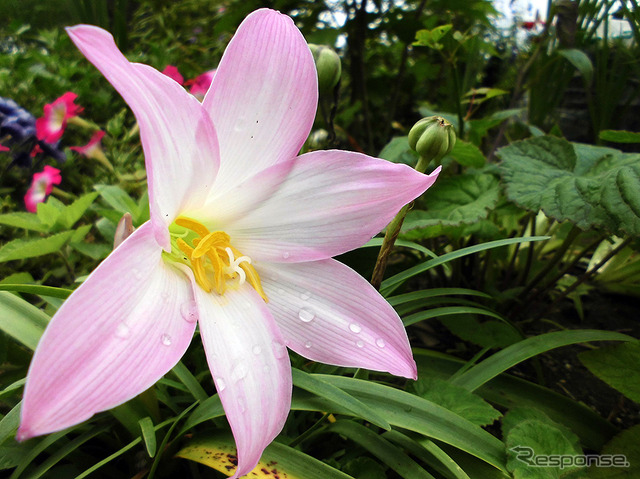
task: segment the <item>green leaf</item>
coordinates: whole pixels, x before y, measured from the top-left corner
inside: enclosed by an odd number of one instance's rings
[[[153,422],[151,418],[147,416],[139,420],[139,424],[143,440],[145,444],[149,457],[153,458],[156,453],[157,442],[156,444],[156,434],[154,428]]]
[[[583,453],[578,445],[569,441],[559,429],[547,423],[532,419],[520,423],[509,431],[505,441],[508,451],[508,460],[507,467],[513,474],[515,479],[551,479],[560,478],[565,471],[570,471],[577,468],[567,466],[563,469],[559,467],[550,467],[547,462],[544,467],[535,467],[539,464],[540,456],[553,455],[578,455]]]
[[[623,431],[604,446],[601,455],[616,455],[615,460],[619,462],[615,465],[618,467],[599,467],[591,466],[588,470],[588,479],[637,479],[640,475],[640,442],[637,437],[640,437],[640,425],[636,425]],[[621,465],[624,461],[627,465]]]
[[[41,222],[37,215],[32,213],[17,212],[15,213],[9,213],[0,215],[0,224],[41,232],[47,231],[47,226]]]
[[[399,163],[406,164],[414,167],[418,159],[418,154],[410,148],[407,135],[402,137],[394,137],[380,152],[378,156],[394,163]]]
[[[576,49],[562,49],[557,52],[566,59],[580,72],[587,84],[591,84],[593,79],[594,69],[593,65],[590,59],[583,51]]]
[[[500,469],[504,467],[503,443],[490,434],[456,414],[440,406],[411,394],[376,383],[339,376],[316,375],[320,378],[344,390],[365,403],[370,407],[384,415],[390,424],[423,434],[463,450]]]
[[[0,263],[12,260],[30,258],[45,255],[59,251],[71,237],[75,231],[66,231],[45,238],[27,239],[17,239],[9,242],[0,248]]]
[[[477,395],[459,386],[454,385],[448,381],[436,378],[424,377],[420,377],[412,386],[416,393],[423,398],[440,405],[479,426],[485,426],[491,424],[502,415],[502,414]]]
[[[640,132],[633,132],[622,130],[604,130],[599,133],[599,138],[605,141],[619,143],[640,143]]]
[[[250,474],[250,477],[270,479],[277,477],[292,479],[354,479],[349,476],[328,465],[297,450],[273,441],[264,451],[258,464]],[[185,445],[175,456],[196,462],[217,470],[228,476],[232,475],[237,466],[237,460],[235,443],[232,436],[227,433],[217,433],[186,440]]]
[[[466,142],[462,140],[457,140],[453,149],[449,155],[457,162],[461,165],[467,167],[480,168],[484,166],[486,159],[483,153],[478,147],[471,143]]]
[[[70,243],[81,243],[85,237],[89,232],[90,231],[92,226],[91,224],[86,224],[88,225],[83,225],[72,231],[75,231],[70,239]]]
[[[634,341],[632,337],[617,332],[593,330],[569,330],[548,333],[525,339],[506,348],[486,359],[451,381],[471,391],[476,389],[491,379],[515,365],[538,354],[563,346],[592,341]]]
[[[528,210],[537,212],[541,209],[549,216],[559,221],[569,220],[582,229],[600,228],[616,234],[623,232],[633,235],[640,235],[640,155],[623,153],[613,149],[574,144],[559,138],[544,136],[516,142],[499,150],[498,154],[503,161],[501,168],[508,198]]]
[[[575,445],[576,449],[580,447],[580,441],[576,434],[567,427],[554,421],[542,411],[536,408],[528,407],[515,407],[507,412],[502,419],[502,431],[503,437],[507,437],[510,434],[511,430],[523,422],[530,420],[536,420],[550,425],[558,429],[566,438],[570,443]]]
[[[4,444],[9,438],[15,436],[18,427],[20,422],[21,401],[10,410],[5,416],[0,419],[0,444]]]
[[[70,229],[80,218],[94,201],[98,195],[98,193],[88,193],[77,199],[70,205],[66,206],[59,219],[59,220],[66,229]]]
[[[454,26],[450,24],[445,24],[437,27],[431,30],[424,29],[416,32],[416,40],[412,45],[420,46],[424,46],[435,49],[442,49],[442,45],[438,43],[448,32]]]
[[[584,365],[596,376],[634,401],[640,404],[640,341],[631,341],[626,343],[602,347],[596,350],[587,351],[579,354],[579,358]]]
[[[490,402],[505,408],[525,407],[539,409],[556,422],[565,425],[579,436],[582,443],[587,447],[594,450],[600,450],[607,441],[612,438],[617,431],[615,427],[595,412],[583,404],[541,386],[507,374],[501,374],[477,389],[476,393]],[[466,366],[466,362],[456,358],[427,350],[414,348],[414,357],[418,366],[419,376],[431,376],[448,379]]]
[[[388,479],[384,467],[369,457],[363,456],[350,461],[344,466],[344,472],[350,475],[355,479]]]
[[[57,298],[66,299],[73,291],[69,289],[32,284],[18,284],[2,283],[0,286],[0,291],[9,291],[33,294]]]
[[[323,375],[312,375],[341,389],[365,404],[387,420],[389,424],[428,436],[467,452],[501,470],[505,470],[504,444],[492,435],[461,417],[442,407],[409,393],[376,383],[346,377]],[[310,393],[295,389],[291,409],[296,410],[316,411],[347,415],[353,414],[350,410],[339,404],[331,402]],[[181,435],[195,426],[207,420],[223,416],[224,412],[217,394],[200,404],[187,420],[181,431]]]
[[[533,241],[539,241],[549,239],[547,236],[537,236],[535,237],[511,238],[488,242],[457,250],[426,261],[393,276],[383,281],[380,290],[383,296],[387,296],[403,283],[407,280],[432,268],[456,259],[479,252],[508,245]]]
[[[406,479],[435,479],[432,475],[428,473],[406,454],[402,450],[374,432],[370,429],[354,421],[340,420],[325,428],[325,432],[333,432],[347,437],[365,449],[371,454],[396,472],[402,477]]]
[[[46,202],[37,204],[37,216],[41,223],[48,228],[52,228],[57,222],[64,208],[63,204],[53,196],[49,196]]]
[[[483,292],[471,289],[463,288],[434,288],[425,290],[415,291],[394,296],[388,297],[387,300],[393,307],[410,302],[429,298],[446,296],[461,295],[475,296],[490,299],[491,296]]]
[[[402,228],[403,234],[414,229],[427,227],[438,224],[454,226],[473,223],[488,216],[489,211],[495,207],[498,201],[500,193],[498,180],[492,175],[478,173],[474,174],[465,174],[441,179],[429,191],[429,211],[413,210],[408,213]]]
[[[472,316],[467,315],[456,315],[447,317],[439,316],[438,318],[442,324],[454,334],[460,338],[473,344],[488,348],[506,347],[521,340],[522,336],[514,327],[501,318],[501,321],[485,321],[481,322]],[[489,313],[485,310],[484,314]]]
[[[355,416],[366,420],[384,429],[388,430],[392,428],[387,421],[383,417],[363,403],[339,388],[325,382],[315,376],[294,368],[292,370],[293,382],[295,386],[310,392],[318,396],[341,405],[351,411]]]
[[[121,215],[128,212],[132,215],[133,222],[135,226],[139,226],[140,214],[140,209],[138,205],[124,190],[117,186],[113,185],[94,185],[94,189],[96,189],[104,201]]]
[[[185,386],[197,401],[205,401],[209,396],[186,366],[180,360],[171,371]]]
[[[42,311],[16,295],[4,291],[0,291],[0,329],[29,348],[35,350],[41,336],[49,321],[49,317]]]

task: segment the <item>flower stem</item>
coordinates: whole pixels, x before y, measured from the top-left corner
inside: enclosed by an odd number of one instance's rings
[[[371,284],[377,289],[379,289],[383,279],[387,264],[389,255],[393,247],[407,213],[411,206],[411,202],[403,207],[387,227],[386,230],[384,240],[377,258],[372,277]],[[419,173],[424,173],[430,161],[431,160],[421,155],[415,168]]]

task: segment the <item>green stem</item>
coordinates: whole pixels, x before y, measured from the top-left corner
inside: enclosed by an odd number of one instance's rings
[[[377,259],[371,281],[371,284],[378,290],[383,279],[387,264],[389,255],[393,247],[407,213],[411,205],[411,202],[403,207],[387,227],[384,239]],[[430,161],[431,160],[421,155],[415,168],[419,173],[424,173]]]

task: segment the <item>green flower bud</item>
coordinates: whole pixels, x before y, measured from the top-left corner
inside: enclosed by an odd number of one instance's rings
[[[408,138],[410,147],[427,160],[432,160],[437,163],[453,149],[456,141],[456,134],[452,124],[440,116],[431,116],[420,120],[413,126],[409,133]]]
[[[334,50],[327,46],[322,45],[308,44],[313,55],[317,70],[319,91],[320,95],[330,95],[340,79],[341,75],[341,62],[340,58]]]

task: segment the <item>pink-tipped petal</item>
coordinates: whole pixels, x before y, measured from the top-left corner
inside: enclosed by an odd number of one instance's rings
[[[225,230],[230,234],[235,247],[254,260],[270,262],[293,262],[319,260],[338,255],[362,245],[384,228],[404,205],[419,196],[434,183],[439,173],[439,169],[427,176],[417,172],[410,167],[356,153],[332,150],[312,152],[301,156],[292,162],[284,162],[271,167],[284,170],[291,168],[286,179],[270,197],[245,215],[225,226]]]
[[[213,293],[206,293],[199,287],[194,287],[200,314],[200,332],[210,368],[237,446],[238,466],[234,478],[249,473],[256,465],[264,449],[280,433],[289,412],[292,388],[291,371],[288,353],[276,324],[264,302],[252,288],[246,283],[236,289],[228,290],[223,296]]]
[[[306,42],[291,18],[273,10],[261,9],[252,13],[242,22],[228,46],[218,67],[211,86],[203,102],[214,123],[220,143],[220,154],[223,159],[215,188],[225,190],[276,162],[293,158],[298,152],[308,135],[314,120],[317,103],[317,77],[312,56]]]
[[[191,341],[196,321],[187,315],[185,320],[181,314],[193,301],[190,282],[184,274],[172,269],[164,263],[150,223],[145,223],[114,251],[65,302],[50,322],[36,350],[26,381],[18,439],[23,440],[35,436],[60,430],[84,421],[96,413],[116,406],[134,397],[151,386],[177,363]]]
[[[109,33],[99,28],[90,26],[77,26],[66,30],[79,49],[98,69],[122,96],[134,112],[139,124],[141,140],[145,154],[150,199],[151,217],[158,240],[164,248],[170,248],[167,227],[182,209],[199,206],[204,201],[215,179],[219,164],[218,148],[215,131],[207,114],[200,103],[173,80],[147,65],[130,63],[118,49]]]
[[[405,329],[397,313],[367,281],[348,267],[332,259],[294,264],[264,264],[256,265],[262,281],[262,285],[269,300],[268,307],[272,313],[286,341],[287,346],[299,354],[315,361],[346,367],[357,367],[389,372],[395,375],[416,379],[417,371]]]

